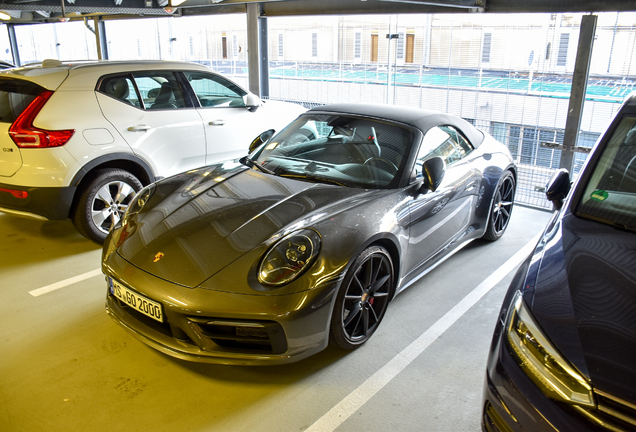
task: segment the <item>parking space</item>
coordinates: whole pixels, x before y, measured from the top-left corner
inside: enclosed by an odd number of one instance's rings
[[[551,213],[517,206],[506,234],[497,242],[474,241],[394,299],[380,328],[367,344],[348,354],[332,347],[310,358],[291,365],[266,367],[221,366],[191,363],[174,359],[143,345],[110,320],[104,310],[106,286],[99,270],[101,249],[78,234],[70,222],[39,222],[0,214],[0,432],[89,430],[94,431],[331,431],[480,431],[481,394],[488,347],[503,295],[519,262],[549,218]]]

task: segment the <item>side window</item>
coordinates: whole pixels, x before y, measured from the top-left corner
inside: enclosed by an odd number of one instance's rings
[[[440,128],[447,132],[454,140],[456,144],[458,144],[461,149],[460,152],[462,152],[462,158],[473,150],[472,146],[464,137],[458,130],[451,126],[444,126]]]
[[[105,78],[100,84],[99,91],[126,104],[137,107],[141,107],[135,88],[129,74],[125,76],[114,76]]]
[[[467,153],[464,147],[457,143],[459,134],[454,128],[447,126],[436,127],[430,129],[425,135],[421,144],[417,159],[417,165],[421,167],[424,161],[436,156],[440,156],[445,161],[446,165],[450,165],[464,157]],[[465,144],[468,145],[467,141]]]
[[[143,101],[144,108],[154,110],[176,109],[186,107],[183,91],[174,73],[169,71],[158,71],[154,72],[135,72],[134,75],[135,82]]]
[[[198,72],[184,71],[184,75],[189,82],[200,103],[201,107],[245,107],[245,102],[243,98],[247,93],[234,83],[220,76],[203,72]]]

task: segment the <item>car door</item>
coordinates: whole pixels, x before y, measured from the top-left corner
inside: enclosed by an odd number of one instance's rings
[[[424,264],[439,256],[465,233],[470,221],[478,184],[475,171],[465,157],[473,148],[452,126],[432,127],[425,135],[416,160],[416,169],[419,177],[422,170],[422,164],[428,159],[439,155],[445,161],[446,167],[444,178],[436,191],[418,194],[409,204],[410,231],[408,251],[406,255],[407,271],[418,272]]]
[[[203,125],[200,117],[191,103],[186,100],[185,94],[174,71],[150,71],[121,75],[113,75],[102,78],[98,88],[97,98],[103,113],[107,120],[114,126],[129,145],[134,153],[148,162],[153,167],[156,176],[165,177],[194,168],[205,165],[206,146]]]
[[[205,130],[207,149],[207,163],[239,157],[246,155],[250,144],[256,136],[268,129],[277,129],[281,122],[275,119],[266,107],[260,107],[255,110],[247,110],[245,98],[248,93],[230,80],[216,74],[198,71],[183,71],[184,76],[189,83],[200,105],[197,109],[202,119]]]

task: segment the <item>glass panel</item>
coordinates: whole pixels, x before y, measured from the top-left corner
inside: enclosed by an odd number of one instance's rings
[[[72,22],[25,25],[18,25],[14,27],[19,48],[20,58],[23,65],[48,59],[69,60],[97,59],[97,53],[94,34],[89,31],[81,20]]]
[[[432,127],[425,135],[419,151],[416,164],[420,168],[417,173],[420,173],[423,162],[436,156],[440,156],[448,166],[464,157],[465,153],[456,143],[454,137],[456,133],[453,128],[445,127]]]
[[[8,79],[0,79],[0,122],[13,123],[15,120],[34,99],[38,95],[45,89],[33,83],[28,81]]]
[[[588,217],[598,221],[636,231],[636,117],[625,117],[614,132],[608,143],[604,149],[587,185],[584,193],[576,209],[576,213],[580,216]]]
[[[535,157],[537,145],[536,139],[537,135],[537,130],[533,128],[524,128],[523,131],[522,147],[521,150],[520,163],[525,164],[534,164]]]
[[[557,57],[557,66],[566,66],[567,62],[568,48],[569,44],[569,40],[570,34],[561,34],[559,43],[559,47]]]
[[[269,140],[255,157],[258,163],[278,175],[315,182],[333,183],[350,187],[375,188],[386,188],[395,187],[400,178],[413,142],[413,134],[409,130],[396,125],[348,116],[318,115],[303,115]]]
[[[541,143],[546,142],[554,142],[555,136],[555,131],[551,130],[539,130],[539,145],[537,150],[537,154],[536,165],[540,166],[549,167],[552,165],[552,162],[554,150],[549,148],[545,148],[541,147]]]
[[[510,126],[510,131],[508,145],[510,151],[512,155],[514,160],[519,160],[519,156],[518,151],[520,138],[521,128],[518,126]]]
[[[146,109],[171,109],[184,108],[186,105],[182,90],[174,73],[167,71],[161,71],[159,72],[135,72],[133,75],[138,88],[144,101],[144,105]]]
[[[490,61],[491,45],[492,37],[492,33],[485,33],[483,39],[482,57],[481,60],[484,63],[489,63]]]
[[[245,107],[245,102],[243,98],[247,93],[235,84],[228,80],[220,76],[197,72],[191,72],[187,71],[183,73],[189,82],[197,97],[202,107]]]
[[[126,104],[132,105],[136,107],[142,107],[138,97],[133,83],[130,76],[115,76],[111,77],[107,77],[102,81],[98,90],[103,93],[109,96],[119,100]]]

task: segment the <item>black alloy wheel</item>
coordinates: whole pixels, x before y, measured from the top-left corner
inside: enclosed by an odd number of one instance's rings
[[[386,249],[376,246],[372,246],[363,251],[356,259],[344,279],[336,300],[331,322],[331,340],[335,345],[345,349],[354,349],[366,342],[377,329],[385,313],[392,294],[394,281],[392,260]]]
[[[511,171],[506,171],[502,176],[495,192],[493,196],[487,229],[483,237],[484,239],[492,241],[498,240],[504,233],[509,223],[514,202],[515,188],[515,181]]]

